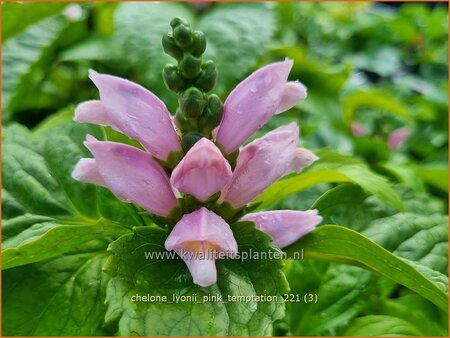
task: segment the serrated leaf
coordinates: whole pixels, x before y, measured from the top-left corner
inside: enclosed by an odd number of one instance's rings
[[[263,194],[256,198],[255,202],[261,202],[260,208],[266,207],[278,200],[321,183],[326,183],[349,182],[357,184],[367,192],[373,194],[383,201],[393,206],[398,209],[403,209],[403,203],[397,194],[390,186],[385,178],[373,172],[363,163],[349,156],[325,149],[315,152],[319,156],[319,160],[315,162],[301,173],[291,175],[275,183],[263,192]]]
[[[135,233],[121,237],[110,245],[112,255],[106,266],[106,271],[113,275],[107,292],[108,311],[106,317],[107,322],[114,322],[118,320],[118,334],[124,335],[271,335],[272,323],[284,315],[284,302],[227,302],[228,295],[233,296],[280,295],[286,291],[287,285],[281,270],[280,261],[267,259],[239,261],[229,260],[221,260],[217,262],[218,272],[218,283],[206,288],[194,285],[184,262],[175,255],[171,260],[168,256],[145,260],[145,252],[165,254],[164,242],[167,237],[167,231],[156,228],[143,227],[135,229]],[[253,227],[252,223],[237,223],[232,228],[241,252],[264,252],[276,250],[270,246],[270,238]],[[167,296],[173,302],[173,295],[182,296],[197,295],[197,300],[179,303],[158,302],[132,302],[130,296],[137,295]],[[209,300],[202,302],[204,296],[222,297],[225,302]]]
[[[205,59],[209,58],[215,61],[218,68],[219,74],[218,84],[215,90],[221,94],[229,93],[232,89],[255,65],[258,59],[264,52],[271,40],[276,28],[274,13],[265,4],[251,3],[238,3],[236,4],[221,4],[216,7],[201,17],[198,23],[198,29],[203,31],[207,39],[207,48],[205,54]]]
[[[105,250],[107,242],[92,242],[88,244],[82,244],[83,248],[69,254],[58,257],[51,260],[7,270],[2,272],[2,282],[3,334],[10,336],[40,336],[59,335],[63,336],[84,335],[89,336],[102,334],[100,328],[102,324],[105,307],[104,302],[105,292],[108,276],[102,272],[102,267],[107,257]]]
[[[421,272],[409,262],[394,255],[366,237],[352,230],[339,226],[328,225],[321,226],[294,244],[285,249],[290,254],[303,249],[305,258],[307,258],[344,263],[359,266],[376,272],[416,292],[432,302],[442,309],[447,309],[448,301],[447,287],[441,283],[437,283],[426,276],[421,269]]]

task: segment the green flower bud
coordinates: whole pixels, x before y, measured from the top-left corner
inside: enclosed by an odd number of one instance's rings
[[[178,46],[184,50],[188,49],[192,42],[192,36],[190,27],[186,24],[180,24],[173,28],[173,36],[175,41]]]
[[[179,17],[176,17],[171,20],[170,25],[173,29],[174,28],[181,24],[186,25],[188,25],[188,23]]]
[[[191,52],[193,56],[199,57],[203,54],[206,48],[206,39],[202,31],[195,31],[192,36],[192,43]]]
[[[196,132],[189,132],[185,134],[184,134],[182,138],[182,147],[185,152],[186,152],[198,141],[205,136],[200,133]]]
[[[183,56],[183,51],[177,46],[173,37],[171,33],[167,33],[167,34],[163,36],[162,41],[163,48],[165,53],[169,55],[178,60],[180,60]]]
[[[182,93],[179,98],[179,104],[181,111],[185,115],[190,118],[195,118],[201,115],[207,103],[202,92],[198,89],[192,86]]]
[[[164,82],[169,89],[177,93],[178,93],[184,90],[186,86],[184,79],[178,74],[178,67],[173,65],[167,65],[164,67],[163,74]]]
[[[196,79],[195,85],[200,88],[207,92],[214,88],[215,85],[217,81],[217,72],[216,67],[213,61],[210,60],[202,64],[201,69],[202,69],[200,75],[197,80]]]
[[[205,133],[208,134],[216,127],[218,126],[222,118],[223,112],[223,105],[220,99],[217,95],[213,94],[209,96],[207,107],[198,122],[200,130]]]
[[[196,127],[193,120],[188,118],[187,116],[182,113],[180,109],[178,109],[175,115],[175,119],[174,120],[177,127],[180,131],[184,133],[196,129]]]
[[[201,59],[195,57],[188,53],[186,53],[183,58],[180,62],[179,64],[180,70],[181,75],[187,79],[193,79],[199,75],[201,70]]]

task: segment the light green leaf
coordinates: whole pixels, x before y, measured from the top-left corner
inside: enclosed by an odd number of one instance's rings
[[[80,244],[84,248],[47,261],[11,269],[2,272],[2,282],[3,334],[9,336],[38,336],[109,335],[101,332],[100,328],[102,324],[105,309],[104,300],[108,276],[102,272],[102,267],[107,257],[105,250],[107,242],[101,241]]]
[[[4,2],[2,5],[2,38],[3,42],[26,29],[29,26],[49,16],[59,13],[68,4],[55,2],[47,3],[41,3],[23,2],[19,3],[15,2]]]
[[[426,166],[418,166],[415,171],[417,176],[421,178],[425,182],[442,190],[448,193],[448,166],[438,165],[432,166],[431,164]]]
[[[5,123],[12,119],[11,115],[14,109],[14,101],[17,100],[29,90],[29,85],[33,70],[39,68],[42,74],[45,65],[49,63],[54,48],[64,29],[68,27],[70,22],[61,16],[53,16],[38,22],[5,43],[2,48],[2,118]]]
[[[399,336],[420,336],[425,335],[420,330],[411,323],[402,319],[396,317],[380,315],[370,315],[362,317],[355,320],[349,328],[344,333],[345,336],[384,336],[388,335]]]
[[[264,52],[271,40],[276,28],[274,13],[269,9],[267,5],[262,3],[237,3],[235,4],[220,4],[216,7],[201,17],[198,23],[198,29],[203,31],[207,39],[207,48],[205,54],[205,59],[209,58],[216,62],[218,68],[219,74],[218,84],[215,90],[222,95],[230,92],[235,85],[254,67],[258,59]]]
[[[357,90],[345,96],[342,100],[345,121],[349,124],[352,122],[358,109],[362,107],[366,107],[375,108],[384,112],[387,112],[411,122],[413,121],[412,117],[407,107],[406,107],[401,103],[397,101],[389,94],[377,91],[361,90]]]
[[[447,290],[446,286],[441,283],[436,283],[421,272],[416,269],[412,264],[394,255],[366,237],[352,230],[339,226],[328,225],[321,226],[294,244],[285,249],[290,254],[303,249],[305,258],[345,263],[362,267],[376,272],[418,293],[438,306],[442,309],[447,309],[448,299]]]
[[[327,149],[315,152],[319,156],[319,160],[314,163],[299,174],[290,175],[286,178],[280,180],[264,191],[262,195],[256,198],[255,202],[262,202],[260,208],[266,207],[277,201],[297,192],[304,190],[321,183],[328,183],[349,182],[357,184],[367,192],[373,194],[385,202],[399,209],[403,209],[403,205],[400,198],[390,186],[385,178],[373,172],[363,163],[349,156],[343,155]]]
[[[124,335],[270,335],[272,331],[272,323],[284,316],[284,305],[282,301],[276,302],[239,302],[227,301],[229,296],[280,295],[287,291],[287,285],[281,270],[281,261],[265,259],[255,261],[251,259],[243,261],[223,260],[216,262],[218,271],[218,283],[206,288],[194,285],[184,262],[175,255],[172,259],[165,257],[145,259],[145,252],[165,253],[164,244],[167,234],[165,230],[149,227],[135,228],[135,233],[121,237],[110,245],[112,255],[104,269],[113,276],[109,285],[107,294],[108,310],[105,321],[110,324],[118,321],[118,334]],[[270,238],[253,227],[252,223],[237,223],[232,228],[241,252],[266,252],[275,250],[270,245]],[[137,295],[167,296],[173,302],[173,295],[182,296],[197,295],[197,300],[179,303],[157,302],[132,302],[130,296]],[[223,297],[224,302],[210,299],[203,302],[203,296]]]

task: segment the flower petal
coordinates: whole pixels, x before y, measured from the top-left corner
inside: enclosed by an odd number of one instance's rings
[[[228,224],[218,215],[204,207],[203,207],[189,214],[185,214],[179,222],[175,226],[166,241],[165,246],[167,250],[174,250],[183,248],[184,250],[200,252],[206,249],[214,249],[232,254],[238,251],[237,245],[232,232]],[[198,243],[203,245],[194,245]]]
[[[75,111],[74,121],[78,122],[82,122],[93,123],[101,125],[112,126],[113,124],[109,117],[107,112],[104,106],[100,100],[89,100],[91,101],[86,101],[78,105]]]
[[[171,182],[174,187],[183,192],[194,196],[199,200],[204,201],[214,194],[222,189],[232,176],[231,167],[218,148],[209,139],[202,138],[190,149],[182,160],[174,170],[171,177]]]
[[[210,286],[216,282],[217,278],[217,272],[215,264],[216,255],[221,252],[225,253],[227,257],[233,258],[239,249],[228,224],[219,216],[203,207],[185,216],[175,225],[165,243],[166,250],[174,250],[185,262],[192,275],[194,283],[204,287]]]
[[[169,180],[165,172],[159,164],[146,152],[125,144],[110,142],[104,142],[98,141],[89,135],[85,144],[94,156],[98,170],[106,185],[118,198],[127,202],[134,202],[149,211],[158,215],[167,216],[177,205],[177,201],[170,185]]]
[[[286,174],[288,174],[294,172],[299,172],[304,168],[319,159],[314,153],[307,149],[303,148],[296,148],[294,156],[291,165],[286,172]]]
[[[278,247],[283,248],[295,242],[300,238],[312,230],[322,221],[322,217],[318,215],[317,210],[299,211],[289,210],[285,210],[277,211],[270,211],[247,214],[241,219],[244,221],[250,221],[254,222],[257,228],[265,232],[273,238],[273,244]]]
[[[391,150],[394,150],[400,148],[406,141],[409,137],[410,137],[411,133],[410,129],[406,127],[402,127],[395,130],[388,136],[388,145]]]
[[[79,160],[74,169],[71,176],[76,180],[83,182],[92,183],[97,184],[102,186],[106,186],[104,181],[98,170],[97,165],[95,159],[87,158],[83,158]]]
[[[159,158],[165,160],[171,151],[178,151],[181,149],[180,143],[171,118],[165,104],[157,97],[152,93],[141,86],[137,84],[121,78],[109,75],[97,73],[91,69],[89,75],[92,80],[99,90],[101,101],[107,112],[109,120],[114,127],[131,138],[138,140],[150,153]]]
[[[280,127],[270,132],[263,137],[252,142],[243,148],[238,157],[236,167],[233,173],[231,180],[223,190],[220,200],[229,202],[235,208],[240,208],[249,202],[258,195],[271,184],[285,174],[288,169],[292,167],[299,137],[299,131],[298,126],[294,123]]]
[[[307,88],[303,84],[298,81],[290,82],[285,84],[285,86],[281,101],[275,114],[278,114],[288,110],[295,106],[299,101],[306,99],[307,95]]]
[[[257,130],[263,126],[278,109],[285,90],[286,82],[293,63],[290,59],[285,61],[271,64],[256,71],[239,84],[229,95],[224,104],[224,108],[223,117],[217,132],[216,139],[227,153],[231,153],[237,149]]]

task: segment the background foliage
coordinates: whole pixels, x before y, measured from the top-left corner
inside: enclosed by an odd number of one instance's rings
[[[404,4],[396,8],[387,5],[366,3],[244,3],[203,5],[184,3],[3,3],[2,33],[3,199],[3,334],[8,335],[214,334],[339,335],[447,335],[448,214],[448,10],[446,5]],[[287,260],[283,269],[293,294],[317,293],[318,304],[295,303],[234,306],[211,304],[167,311],[165,306],[136,304],[126,300],[130,293],[151,288],[168,293],[165,283],[182,265],[159,264],[140,273],[139,264],[126,256],[140,241],[160,243],[164,237],[136,207],[119,202],[105,189],[74,182],[69,175],[78,158],[88,155],[81,143],[86,133],[113,139],[120,137],[110,130],[70,122],[76,104],[99,95],[86,76],[89,68],[135,80],[161,97],[173,113],[177,98],[164,87],[161,67],[171,59],[163,54],[160,40],[173,16],[182,16],[204,31],[208,40],[206,56],[216,61],[220,74],[216,91],[224,98],[240,80],[261,65],[288,57],[295,61],[291,79],[300,79],[308,88],[308,99],[287,112],[272,119],[255,137],[289,121],[299,121],[303,145],[317,152],[321,159],[302,173],[282,179],[259,197],[261,208],[318,209],[327,224],[287,250],[305,248],[305,261]],[[243,267],[226,261],[219,269],[221,283],[208,293],[220,294],[286,292],[288,286],[277,265],[266,261]],[[238,234],[240,250],[246,250],[256,238],[258,250],[270,250],[268,238],[248,227]],[[398,127],[407,127],[413,133],[404,146],[394,151],[387,148],[387,135]],[[199,292],[186,277],[172,283],[173,292]],[[357,138],[350,129],[355,121],[363,126],[367,135]],[[213,323],[204,319],[212,314],[222,320]]]

